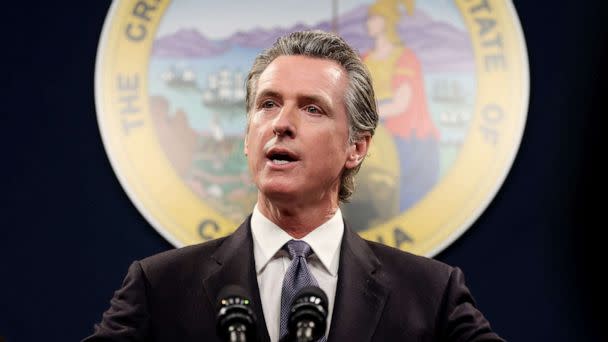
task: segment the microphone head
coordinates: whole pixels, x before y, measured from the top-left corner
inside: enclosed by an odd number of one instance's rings
[[[255,340],[255,335],[256,317],[251,306],[251,301],[245,290],[241,287],[237,285],[228,285],[220,291],[217,302],[217,333],[223,341],[228,341],[230,333],[237,329],[245,334],[247,340],[251,341]]]
[[[231,284],[222,288],[219,293],[217,300],[217,309],[219,310],[221,307],[226,305],[231,298],[240,298],[248,301],[249,296],[245,289],[238,285]]]
[[[291,308],[288,321],[288,330],[291,334],[295,334],[298,329],[299,324],[301,324],[305,321],[311,323],[312,331],[312,339],[317,340],[325,334],[327,324],[328,306],[328,300],[324,291],[316,286],[309,286],[300,290],[296,296]]]

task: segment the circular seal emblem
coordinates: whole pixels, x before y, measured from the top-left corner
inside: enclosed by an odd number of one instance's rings
[[[421,255],[434,256],[462,234],[489,204],[505,179],[517,152],[526,120],[529,90],[529,73],[524,38],[512,3],[483,1],[345,0],[313,0],[300,4],[273,0],[217,2],[207,1],[115,0],[110,8],[99,43],[95,80],[97,118],[106,151],[116,174],[131,200],[156,230],[178,248],[230,234],[251,211],[258,195],[251,181],[242,147],[246,123],[244,79],[256,55],[275,41],[277,37],[295,30],[318,29],[337,32],[358,51],[372,74],[381,119],[369,154],[357,178],[357,189],[351,201],[342,205],[343,216],[361,236]]]

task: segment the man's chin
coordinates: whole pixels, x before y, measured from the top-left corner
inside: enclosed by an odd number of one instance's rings
[[[277,181],[270,182],[263,184],[258,184],[258,195],[259,199],[264,199],[272,201],[290,201],[285,203],[291,202],[302,196],[302,187],[298,187],[293,180],[288,179],[284,179],[279,182]]]
[[[267,187],[258,189],[260,196],[267,199],[272,201],[275,200],[287,200],[291,198],[297,198],[300,194],[291,186],[287,187]]]

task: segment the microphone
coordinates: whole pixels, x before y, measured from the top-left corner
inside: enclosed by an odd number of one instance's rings
[[[255,330],[256,318],[251,306],[251,302],[244,289],[237,285],[228,285],[220,291],[218,298],[217,333],[222,341],[237,342],[255,341]]]
[[[316,341],[325,334],[327,323],[328,300],[326,295],[323,290],[315,286],[309,286],[300,290],[296,296],[290,310],[288,321],[288,331],[292,341],[303,342],[307,342]]]

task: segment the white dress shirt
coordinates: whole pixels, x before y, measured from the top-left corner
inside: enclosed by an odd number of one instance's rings
[[[271,342],[277,342],[279,338],[281,297],[283,279],[291,261],[287,252],[281,249],[284,244],[293,238],[282,229],[267,218],[260,212],[256,205],[253,211],[251,219],[251,227],[253,239],[253,247],[257,279],[264,317]],[[338,276],[338,271],[341,243],[344,230],[344,225],[340,209],[338,209],[333,217],[301,239],[309,244],[313,253],[307,260],[310,271],[328,298],[328,318],[326,334],[329,330],[332,315]]]

